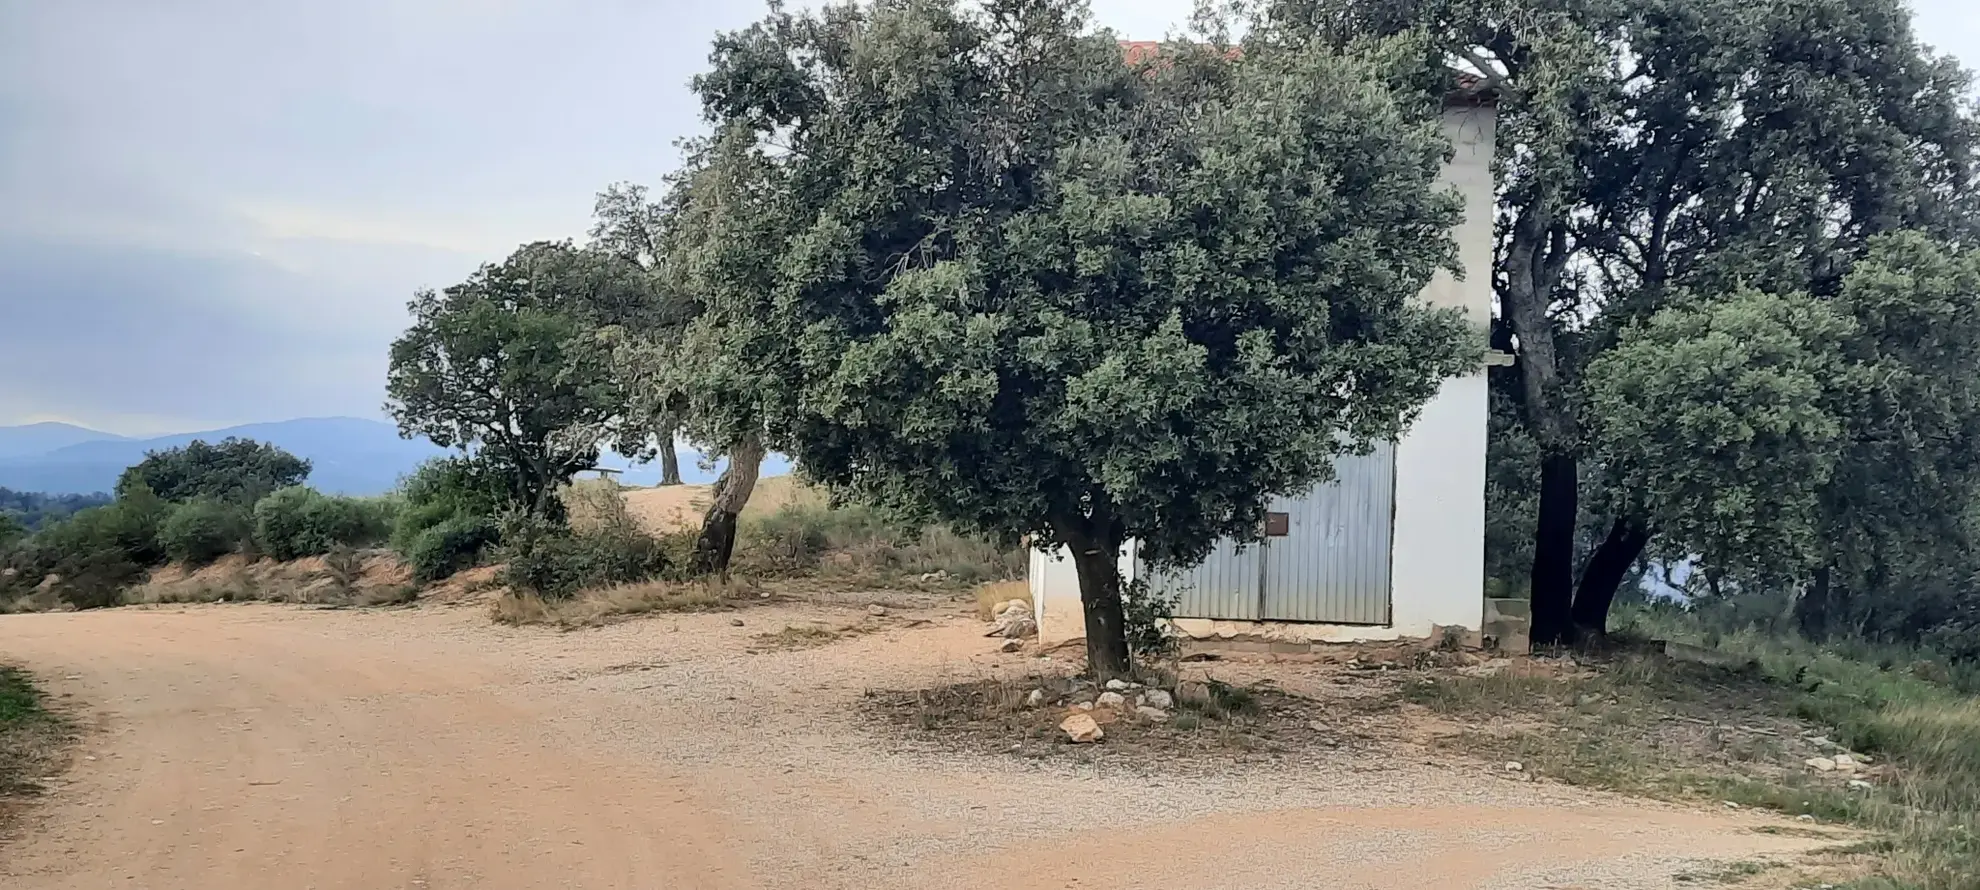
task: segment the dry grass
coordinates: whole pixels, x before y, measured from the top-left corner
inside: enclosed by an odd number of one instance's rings
[[[1820,874],[1820,880],[1859,890],[1980,890],[1980,702],[1892,678],[1872,665],[1866,674],[1811,674],[1805,664],[1780,675],[1763,666],[1736,671],[1640,655],[1597,661],[1516,661],[1507,669],[1475,675],[1428,673],[1411,676],[1398,691],[1398,699],[1460,721],[1468,728],[1442,740],[1444,745],[1494,761],[1518,760],[1530,773],[1567,782],[1663,799],[1728,802],[1874,830],[1889,839]],[[1855,774],[1813,772],[1803,761],[1832,753],[1828,738],[1873,755],[1871,768]],[[1851,779],[1868,780],[1869,789],[1848,787]]]
[[[780,631],[755,635],[753,639],[759,648],[765,650],[796,650],[814,648],[827,645],[857,631],[856,628],[832,628],[819,624],[787,625]]]
[[[645,488],[620,488],[627,510],[647,533],[663,536],[698,527],[712,497],[713,486],[704,484]],[[791,504],[822,507],[827,499],[823,492],[805,485],[793,475],[760,478],[742,515],[746,519],[769,515]],[[586,480],[573,485],[573,489],[617,487],[616,483],[599,480]],[[582,525],[586,520],[581,507],[573,503],[572,520],[574,525]]]
[[[250,561],[235,554],[193,571],[177,564],[156,570],[147,581],[124,592],[124,602],[131,604],[209,603],[222,602],[268,602],[344,606],[382,606],[412,603],[420,592],[405,566],[389,551],[377,550],[335,553],[328,557],[279,562],[270,560]]]
[[[1015,580],[988,583],[979,585],[975,592],[976,612],[979,620],[990,621],[995,619],[994,609],[1000,604],[1015,600],[1023,600],[1029,607],[1032,603],[1028,582],[1022,580]]]
[[[61,772],[66,761],[66,752],[74,737],[69,723],[48,709],[41,694],[24,671],[0,665],[0,830],[4,830],[12,814],[27,800],[45,791],[38,779]]]
[[[713,581],[670,582],[655,581],[585,591],[567,599],[547,599],[533,594],[508,591],[493,600],[492,617],[496,622],[511,625],[544,625],[568,628],[597,626],[623,618],[657,612],[685,612],[718,610],[761,599],[758,589],[746,582],[736,582],[726,585]]]

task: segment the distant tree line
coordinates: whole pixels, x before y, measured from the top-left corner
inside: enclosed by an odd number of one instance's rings
[[[50,522],[58,521],[84,509],[109,503],[111,497],[106,494],[48,494],[32,492],[22,492],[0,487],[0,518],[0,523],[11,521],[23,531],[33,531]]]

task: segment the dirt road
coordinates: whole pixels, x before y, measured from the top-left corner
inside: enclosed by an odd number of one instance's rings
[[[510,888],[1182,888],[1658,888],[1694,861],[1793,852],[1811,842],[1754,832],[1757,816],[1677,809],[1400,763],[1371,751],[1319,767],[1260,767],[1171,775],[1065,763],[911,753],[859,723],[861,690],[1019,670],[1018,658],[989,653],[975,626],[957,617],[796,652],[750,652],[749,636],[799,619],[845,617],[816,607],[751,609],[742,628],[725,615],[660,618],[576,633],[492,627],[478,608],[343,613],[254,605],[0,617],[0,657],[22,662],[72,698],[91,727],[73,769],[0,857],[0,885],[15,890],[234,890],[240,888],[503,890]]]

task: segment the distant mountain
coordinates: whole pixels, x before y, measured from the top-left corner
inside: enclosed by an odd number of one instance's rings
[[[65,423],[46,422],[19,426],[0,426],[0,459],[37,455],[84,442],[123,439],[119,436]]]
[[[197,440],[216,442],[232,436],[271,443],[313,463],[309,483],[323,491],[351,494],[377,494],[388,490],[422,461],[446,452],[429,442],[403,440],[391,424],[355,418],[309,418],[137,440],[121,439],[83,441],[35,454],[0,458],[0,487],[51,493],[80,493],[110,491],[123,470],[142,460],[148,452],[183,446]]]
[[[4,448],[8,432],[54,426],[68,431],[69,441],[42,451],[10,454],[0,450],[0,487],[53,494],[111,492],[120,473],[152,451],[183,446],[198,439],[214,443],[231,436],[269,443],[312,462],[309,484],[326,492],[368,496],[388,491],[426,459],[450,453],[426,440],[403,440],[391,424],[356,418],[308,418],[138,440],[126,439],[59,424],[0,428],[0,448]],[[599,463],[626,470],[620,481],[632,485],[652,485],[660,479],[657,463],[634,467],[616,454],[607,454]],[[681,451],[682,476],[689,483],[712,481],[715,474],[698,468],[699,455],[685,447]],[[764,476],[789,472],[789,461],[774,455],[764,464]],[[59,440],[58,434],[38,433]]]

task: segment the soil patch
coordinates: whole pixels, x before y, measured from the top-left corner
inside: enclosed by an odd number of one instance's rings
[[[1324,722],[1318,703],[1267,684],[1236,685],[1213,679],[1161,679],[1148,686],[1137,684],[1112,690],[1063,674],[1036,674],[1015,678],[979,680],[920,690],[869,691],[866,698],[880,721],[903,730],[916,745],[1038,758],[1109,759],[1182,767],[1190,756],[1203,757],[1201,765],[1218,767],[1359,746],[1366,738]],[[1075,742],[1061,724],[1078,714],[1092,718],[1104,734],[1098,742]],[[1144,710],[1152,691],[1166,707]]]

